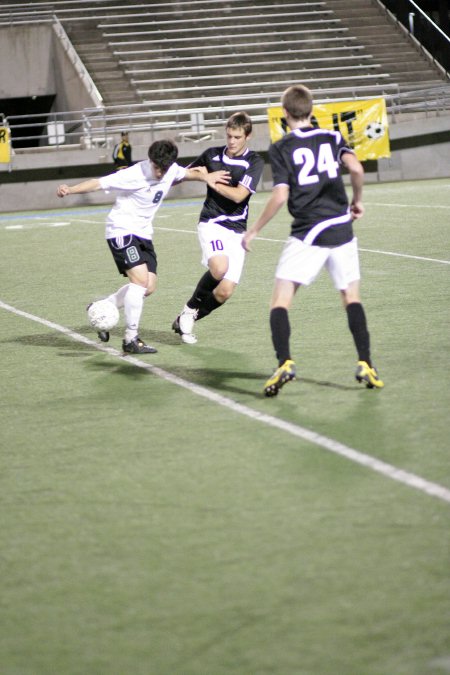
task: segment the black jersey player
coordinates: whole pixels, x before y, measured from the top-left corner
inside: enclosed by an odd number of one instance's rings
[[[303,85],[293,85],[284,92],[282,99],[283,112],[291,132],[270,147],[269,154],[273,176],[273,192],[261,215],[244,236],[241,244],[248,252],[252,240],[286,202],[293,218],[290,236],[285,245],[277,266],[271,303],[270,320],[272,340],[278,361],[278,367],[264,385],[265,396],[274,396],[284,384],[295,378],[296,369],[290,353],[290,326],[288,312],[296,292],[301,285],[309,285],[325,265],[342,298],[358,355],[356,379],[370,388],[380,388],[384,386],[371,362],[369,334],[365,314],[360,297],[360,275],[357,241],[353,233],[352,221],[363,216],[362,192],[364,179],[363,168],[353,151],[346,143],[338,131],[329,131],[312,126],[311,119],[313,101],[311,92]],[[350,206],[340,171],[341,164],[348,169],[353,193]]]
[[[229,171],[229,183],[207,184],[207,194],[199,217],[198,232],[202,253],[202,264],[209,269],[199,280],[191,298],[187,301],[183,309],[172,325],[173,330],[180,335],[183,342],[190,344],[197,342],[197,338],[193,333],[194,322],[204,318],[230,298],[240,280],[245,258],[245,253],[241,245],[242,238],[247,226],[249,203],[251,196],[255,191],[262,174],[264,163],[262,158],[255,152],[249,149],[247,145],[252,129],[252,121],[246,112],[233,113],[226,123],[226,145],[221,147],[212,147],[203,152],[189,167],[204,167],[208,173],[219,171]]]

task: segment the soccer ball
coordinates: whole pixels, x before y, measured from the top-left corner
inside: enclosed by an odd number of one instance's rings
[[[113,303],[107,300],[100,300],[90,304],[87,309],[88,318],[91,326],[95,329],[108,331],[116,326],[120,318],[119,311]]]
[[[380,139],[384,135],[385,131],[384,125],[379,122],[370,122],[366,127],[365,134],[369,139],[374,140]]]

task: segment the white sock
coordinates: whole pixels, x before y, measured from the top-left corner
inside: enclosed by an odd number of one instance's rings
[[[124,306],[125,296],[128,290],[130,284],[128,282],[114,293],[109,296],[105,299],[111,302],[120,310]]]
[[[127,291],[124,298],[124,309],[126,326],[125,335],[125,341],[128,343],[134,339],[138,335],[139,323],[143,307],[144,297],[146,292],[146,288],[142,286],[129,282]]]

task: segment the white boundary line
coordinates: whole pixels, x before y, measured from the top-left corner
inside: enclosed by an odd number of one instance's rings
[[[376,253],[384,255],[404,258],[432,262],[439,263],[443,264],[450,265],[450,261],[446,260],[436,259],[432,258],[399,253],[373,249],[359,248],[359,250],[365,252]]]
[[[396,257],[435,263],[450,265],[450,261],[426,257],[374,249],[359,248],[360,251]],[[188,230],[182,229],[161,227],[156,225],[154,227],[155,231],[172,232],[197,235],[197,230]],[[38,226],[45,227],[60,227],[69,225],[69,222],[40,222]],[[26,226],[21,223],[16,225],[8,225],[4,226],[4,230],[24,230]],[[257,240],[275,243],[284,243],[286,239],[278,239],[263,237],[258,237]],[[82,223],[97,224],[97,221],[91,221],[78,219],[75,223]],[[168,213],[157,216],[161,219],[169,218]],[[35,217],[38,220],[42,217]],[[447,207],[439,207],[442,208],[449,208]]]
[[[450,260],[443,260],[426,257],[387,251],[357,247],[359,251],[404,258],[450,265]],[[155,231],[173,232],[189,234],[197,234],[197,231],[180,229],[170,228],[155,226]],[[287,239],[278,239],[262,237],[257,237],[256,241],[265,241],[275,243],[284,243]]]
[[[250,408],[218,393],[184,379],[156,366],[145,362],[135,357],[126,355],[115,349],[98,343],[65,327],[18,309],[0,300],[0,308],[22,317],[28,319],[64,334],[75,341],[91,346],[114,357],[136,366],[208,400],[249,418],[253,420],[281,430],[343,457],[398,482],[444,501],[450,503],[450,490],[438,484],[426,480],[421,477],[393,466],[332,439],[300,426]]]
[[[413,209],[421,208],[446,209],[450,209],[450,206],[446,205],[430,204],[406,204],[394,203],[378,202],[374,202],[363,200],[364,205],[371,206],[378,206],[391,208],[394,207]]]

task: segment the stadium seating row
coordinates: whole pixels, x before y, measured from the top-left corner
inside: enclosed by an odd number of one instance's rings
[[[56,13],[101,93],[106,106],[144,104],[159,111],[155,124],[180,123],[191,129],[190,111],[203,110],[203,128],[218,122],[217,108],[234,108],[254,103],[258,109],[267,103],[277,101],[283,88],[294,81],[302,81],[312,89],[316,98],[362,97],[435,88],[446,82],[445,76],[411,41],[380,5],[372,0],[321,0],[317,2],[302,0],[177,0],[162,2],[143,3],[127,0],[63,0],[28,2],[11,0],[0,7],[0,23],[34,21],[39,16],[50,21]],[[184,111],[180,122],[179,110]]]

